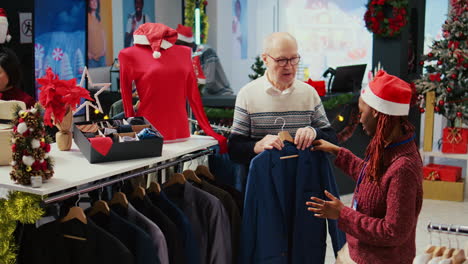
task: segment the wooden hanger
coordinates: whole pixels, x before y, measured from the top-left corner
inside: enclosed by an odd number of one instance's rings
[[[452,256],[451,259],[453,264],[462,264],[466,259],[465,255],[465,251],[462,249],[458,249],[454,251]]]
[[[432,245],[428,245],[425,251],[425,253],[430,254],[432,254],[434,251],[436,247],[437,246]]]
[[[195,171],[195,172],[197,175],[205,177],[213,181],[215,181],[215,177],[210,171],[208,167],[204,165],[198,165]]]
[[[284,122],[280,132],[279,131],[278,135],[281,141],[288,141],[292,143],[294,143],[294,140],[288,131],[284,131],[284,127],[286,123],[285,119],[281,117],[277,117],[279,118],[276,118],[274,123],[276,124],[276,123],[278,119],[282,119]],[[299,157],[298,153],[294,155],[282,156],[281,155],[280,159],[287,159]]]
[[[452,256],[455,250],[456,249],[452,248],[447,247],[444,252],[442,256],[443,259],[450,259]]]
[[[142,200],[143,200],[146,194],[146,192],[144,188],[139,185],[136,187],[135,187],[133,192],[131,196],[133,198],[138,198]]]
[[[109,215],[110,213],[110,209],[106,201],[102,200],[95,201],[91,209],[88,214],[89,218],[90,217],[97,214],[98,213],[102,213],[106,215]]]
[[[184,175],[180,173],[175,173],[169,178],[170,179],[163,184],[163,188],[166,188],[172,185],[177,184],[184,184],[186,183],[186,179]]]
[[[82,208],[78,206],[74,206],[70,208],[67,215],[60,220],[61,224],[62,223],[72,220],[72,219],[76,219],[83,223],[83,224],[87,224],[87,219]]]
[[[116,204],[120,205],[125,208],[128,208],[128,201],[125,194],[122,192],[117,192],[115,193],[114,193],[113,197],[109,203],[109,205],[113,205]]]
[[[194,182],[201,185],[202,181],[196,174],[193,170],[185,170],[183,173],[184,177],[188,180],[192,180]]]
[[[161,191],[161,187],[160,187],[159,183],[155,182],[151,182],[149,187],[147,191],[149,192],[147,193],[155,193],[159,195]]]

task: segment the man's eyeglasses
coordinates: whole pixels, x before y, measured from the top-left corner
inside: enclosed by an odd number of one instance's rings
[[[268,54],[266,55],[268,56],[276,62],[279,66],[283,67],[287,65],[288,63],[288,62],[293,66],[297,65],[298,64],[300,60],[300,56],[294,57],[295,58],[285,59],[278,59],[273,57]]]

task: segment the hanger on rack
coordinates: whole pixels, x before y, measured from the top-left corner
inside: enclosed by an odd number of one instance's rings
[[[58,221],[61,223],[63,223],[76,219],[83,223],[83,224],[87,224],[87,219],[85,214],[84,213],[83,209],[78,206],[81,195],[79,194],[76,202],[74,206],[70,208],[67,215]],[[85,241],[88,239],[86,238],[73,235],[63,234],[64,237],[76,240]]]
[[[436,246],[433,245],[432,240],[432,229],[433,227],[431,222],[429,223],[430,229],[428,230],[430,238],[430,243],[427,247],[425,251],[425,253],[430,254],[432,254],[434,251],[436,247]]]
[[[444,256],[443,255],[443,254],[446,248],[445,246],[442,246],[441,231],[441,225],[439,225],[439,246],[434,249],[433,254],[433,258],[438,257]]]
[[[204,165],[198,165],[195,171],[195,173],[199,176],[205,177],[213,181],[215,181],[215,177],[210,171],[208,167]]]
[[[442,256],[442,259],[450,259],[452,257],[453,253],[455,250],[456,249],[451,247],[451,242],[450,238],[449,233],[451,229],[452,225],[450,225],[447,230],[447,234],[448,246],[445,250]]]
[[[186,179],[184,175],[180,173],[176,173],[172,174],[168,181],[167,181],[163,184],[163,188],[166,188],[172,185],[177,184],[184,184],[186,183]]]
[[[125,194],[122,192],[121,191],[121,185],[118,192],[115,192],[110,202],[109,203],[110,206],[117,204],[120,205],[126,209],[128,208],[128,201]],[[122,184],[123,186],[123,182],[122,180]]]
[[[455,236],[457,245],[457,249],[453,252],[451,259],[452,260],[452,264],[461,264],[466,260],[465,253],[464,249],[461,249],[459,243],[458,237],[459,233],[459,227],[458,225],[456,231]]]
[[[87,224],[87,219],[85,214],[84,213],[83,209],[78,206],[81,196],[79,193],[78,198],[74,206],[70,208],[67,215],[60,220],[61,224],[62,223],[69,221],[73,219],[77,219],[78,220],[84,224]]]
[[[161,191],[161,188],[159,183],[153,181],[152,183],[151,181],[149,188],[147,190],[148,193],[155,193],[159,195]]]
[[[187,170],[184,170],[182,174],[183,174],[186,180],[190,180],[198,184],[201,184],[202,180],[198,177],[194,171],[190,169],[185,169]],[[186,167],[190,168],[191,165],[193,160],[191,158],[189,161],[189,165]]]
[[[106,201],[102,200],[101,196],[102,194],[102,189],[101,189],[98,194],[99,197],[98,198],[99,200],[93,203],[93,205],[90,210],[88,214],[90,217],[97,214],[97,213],[101,213],[105,215],[109,215],[110,213],[110,209]]]
[[[281,141],[288,141],[292,143],[294,143],[294,140],[288,131],[284,131],[284,129],[286,122],[284,118],[283,117],[279,117],[277,118],[276,118],[274,123],[275,125],[278,120],[278,119],[282,119],[284,123],[283,124],[281,130],[278,134],[279,137]],[[296,155],[281,156],[280,159],[284,159],[295,158],[299,156],[298,154],[294,154]]]
[[[146,194],[146,190],[140,185],[139,185],[135,187],[134,188],[134,189],[131,196],[133,198],[140,198],[138,199],[143,200]]]

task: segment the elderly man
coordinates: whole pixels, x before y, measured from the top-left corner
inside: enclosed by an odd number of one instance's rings
[[[295,79],[296,72],[300,57],[296,40],[290,33],[278,32],[270,35],[264,40],[264,50],[262,58],[267,68],[265,75],[249,83],[240,90],[237,96],[232,131],[229,141],[229,152],[232,160],[247,165],[253,157],[265,150],[274,148],[281,150],[284,145],[277,134],[282,130],[288,131],[294,138],[294,143],[298,148],[303,150],[311,145],[314,139],[324,139],[328,141],[336,142],[336,134],[331,128],[319,96],[314,88],[303,82]]]

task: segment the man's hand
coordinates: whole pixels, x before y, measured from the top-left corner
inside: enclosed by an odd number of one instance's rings
[[[278,135],[266,135],[266,136],[255,144],[254,151],[257,155],[267,149],[271,149],[275,148],[279,150],[281,150],[284,146],[283,142],[281,140]]]
[[[312,150],[318,150],[328,152],[334,154],[335,156],[339,154],[338,153],[340,149],[340,147],[329,142],[325,140],[321,139],[319,140],[317,140],[313,141],[312,146],[313,146]]]
[[[313,141],[316,137],[316,132],[313,128],[307,127],[303,127],[305,128],[299,128],[295,134],[294,143],[297,147],[297,149],[305,150],[307,148],[311,145]]]
[[[314,212],[314,216],[319,218],[338,219],[340,215],[341,210],[343,209],[344,205],[340,200],[327,191],[325,191],[325,195],[332,201],[326,201],[316,197],[311,197],[309,198],[315,202],[306,202],[307,207],[308,206],[307,210]]]

